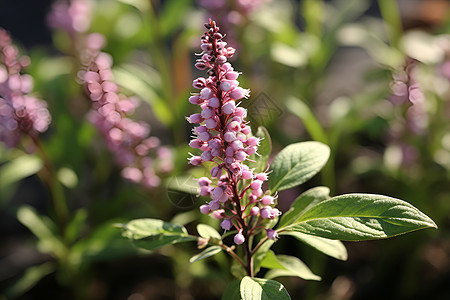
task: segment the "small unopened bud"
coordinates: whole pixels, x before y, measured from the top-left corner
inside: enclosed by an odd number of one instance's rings
[[[245,238],[242,233],[242,228],[234,237],[234,243],[238,245],[243,244],[245,242]]]

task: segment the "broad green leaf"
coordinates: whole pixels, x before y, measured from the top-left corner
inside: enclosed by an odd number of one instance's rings
[[[275,299],[280,300],[287,300],[291,298],[286,290],[282,284],[276,281],[266,279],[256,278],[245,276],[241,281],[240,287],[240,291],[242,300],[271,300]]]
[[[315,187],[301,194],[292,204],[289,210],[283,214],[281,218],[279,223],[278,228],[281,228],[287,225],[294,223],[303,213],[316,204],[329,198],[329,194],[330,190],[326,187]]]
[[[38,246],[42,252],[54,254],[55,256],[60,258],[65,256],[67,249],[63,243],[60,239],[56,234],[56,226],[51,220],[44,216],[40,216],[32,207],[28,206],[22,206],[17,213],[17,219],[33,233],[39,240]]]
[[[28,267],[22,277],[8,288],[5,293],[8,298],[17,298],[35,286],[42,278],[51,273],[55,271],[56,267],[54,262],[48,262],[43,264],[35,266]]]
[[[210,226],[206,224],[198,224],[197,226],[197,230],[200,236],[207,239],[212,238],[216,239],[221,240],[221,236],[219,232],[217,232],[217,230]]]
[[[327,136],[319,122],[309,107],[301,100],[297,98],[293,97],[289,97],[286,102],[286,107],[293,113],[301,119],[306,129],[311,137],[316,141],[324,143],[328,142]]]
[[[264,171],[267,169],[269,157],[271,153],[272,147],[271,139],[269,133],[265,127],[259,126],[255,136],[261,138],[259,147],[258,148],[258,152],[259,156],[255,154],[250,157],[256,162],[249,161],[248,166],[255,169],[254,173],[259,173]]]
[[[222,247],[218,246],[213,246],[209,247],[200,253],[190,258],[190,263],[194,263],[195,262],[209,257],[217,254],[222,251]]]
[[[294,237],[300,241],[306,244],[327,255],[337,259],[345,261],[348,257],[347,251],[344,245],[341,241],[337,240],[332,240],[305,234],[298,232],[288,231],[284,231],[279,234],[282,235],[288,235]]]
[[[272,193],[294,187],[303,183],[319,172],[328,160],[330,154],[330,150],[328,146],[319,142],[310,141],[308,142],[304,142],[292,144],[283,149],[275,158],[270,168],[272,171],[271,177],[269,181],[269,187]]]
[[[227,286],[221,298],[221,300],[241,300],[240,285],[241,281],[239,280],[234,280]]]
[[[407,202],[397,199],[381,195],[365,194],[349,194],[335,197],[324,201],[312,207],[299,218],[295,223],[284,228],[283,230],[299,232],[331,239],[336,239],[353,241],[386,238],[410,232],[416,230],[432,227],[437,228],[436,224],[429,217]]]
[[[273,251],[269,251],[266,256],[261,265],[263,267],[271,269],[267,273],[265,277],[269,279],[277,277],[286,276],[296,276],[306,280],[321,280],[320,276],[315,275],[301,260],[295,257],[286,255],[275,255]]]
[[[196,241],[197,237],[189,235],[183,226],[162,221],[162,220],[146,218],[147,219],[139,219],[133,220],[125,224],[118,225],[123,228],[123,236],[133,240],[137,246],[149,250],[153,250],[168,245],[183,242],[192,241]]]
[[[41,169],[43,165],[41,160],[38,156],[34,155],[23,155],[8,162],[4,164],[0,167],[0,191],[7,186],[36,173]]]

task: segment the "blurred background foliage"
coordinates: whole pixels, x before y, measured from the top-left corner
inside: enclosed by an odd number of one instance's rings
[[[192,79],[201,75],[193,67],[204,22],[212,16],[227,34],[226,40],[238,50],[232,65],[241,72],[242,86],[253,90],[250,98],[241,104],[248,109],[252,127],[266,126],[271,135],[275,152],[290,143],[308,140],[322,141],[331,147],[332,155],[325,169],[309,183],[312,187],[320,184],[330,187],[332,195],[354,192],[380,193],[409,201],[436,221],[440,229],[421,231],[394,239],[346,244],[350,258],[345,262],[330,259],[293,240],[282,239],[275,246],[280,253],[297,253],[323,281],[307,282],[297,278],[281,278],[294,299],[450,299],[450,263],[450,6],[446,0],[413,1],[309,0],[244,1],[172,0],[163,1],[131,0],[99,0],[91,2],[91,31],[103,34],[108,42],[104,50],[114,58],[114,75],[124,94],[137,96],[142,102],[134,117],[151,125],[152,133],[174,152],[174,168],[159,187],[151,190],[126,181],[97,131],[85,118],[91,104],[75,78],[79,68],[76,53],[77,42],[62,30],[50,30],[45,22],[53,1],[1,1],[0,6],[0,25],[11,33],[13,40],[32,61],[27,73],[34,77],[34,92],[48,103],[53,122],[48,132],[40,137],[45,156],[27,153],[26,148],[10,149],[0,146],[0,299],[218,299],[232,277],[228,270],[230,260],[220,253],[216,259],[189,264],[188,259],[199,251],[191,245],[171,246],[150,253],[139,250],[122,237],[114,224],[141,217],[154,217],[186,225],[193,231],[198,220],[217,226],[214,221],[199,214],[198,207],[206,200],[191,195],[195,188],[192,178],[203,176],[201,168],[190,170],[186,162],[191,127],[184,118],[196,110],[187,100],[192,90]],[[424,98],[420,104],[394,101],[394,76],[405,69],[408,59],[417,60],[415,75]],[[285,211],[298,193],[307,189],[309,185],[295,191],[285,191],[280,194],[280,208]],[[420,110],[420,132],[408,130],[411,120],[407,112],[410,107]]]

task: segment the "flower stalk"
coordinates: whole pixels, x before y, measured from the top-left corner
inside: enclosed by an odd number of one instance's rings
[[[263,190],[263,183],[268,180],[268,173],[262,173],[255,174],[254,169],[250,169],[246,163],[251,155],[256,154],[260,140],[251,134],[251,128],[246,120],[247,110],[239,106],[241,101],[248,98],[250,91],[239,86],[237,79],[241,73],[236,72],[228,60],[236,52],[234,48],[228,47],[215,22],[211,20],[205,26],[207,30],[201,39],[201,58],[196,61],[195,67],[200,70],[205,70],[209,76],[208,78],[200,77],[193,81],[193,86],[201,91],[188,98],[190,103],[200,106],[202,112],[193,114],[187,118],[189,122],[199,124],[193,131],[193,138],[189,144],[192,148],[200,150],[201,154],[192,156],[189,160],[190,164],[197,166],[207,162],[212,162],[214,166],[210,170],[210,178],[204,177],[197,179],[200,187],[199,194],[203,196],[211,196],[211,201],[200,207],[200,211],[205,214],[210,214],[215,218],[221,220],[221,227],[226,231],[234,227],[237,231],[233,238],[234,244],[244,246],[245,260],[239,259],[249,276],[254,276],[253,256],[255,252],[253,246],[254,236],[266,229],[269,219],[274,219],[280,215],[280,211],[276,207],[276,198],[265,194]],[[270,233],[269,238],[277,239],[276,233]]]

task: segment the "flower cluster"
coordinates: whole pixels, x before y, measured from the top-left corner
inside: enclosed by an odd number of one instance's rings
[[[12,44],[10,36],[5,30],[0,28],[0,141],[5,143],[7,147],[15,147],[19,142],[22,134],[29,135],[32,139],[37,139],[39,133],[45,132],[48,128],[51,119],[46,102],[29,95],[33,88],[33,78],[28,75],[20,75],[21,70],[29,64],[29,58],[25,56],[20,56],[17,48]]]
[[[402,161],[405,166],[415,161],[418,155],[415,147],[405,140],[404,136],[411,135],[415,136],[424,134],[428,125],[428,118],[425,107],[425,98],[419,85],[417,71],[418,61],[411,58],[407,58],[404,68],[393,73],[393,80],[391,84],[392,93],[390,98],[392,103],[400,110],[404,113],[404,117],[396,120],[396,123],[391,126],[390,134],[394,143],[398,146],[402,153]]]
[[[82,54],[81,61],[85,63],[84,69],[79,72],[78,77],[85,86],[92,103],[92,108],[88,116],[89,120],[93,123],[103,136],[109,149],[114,153],[117,161],[123,169],[122,174],[125,178],[142,184],[147,187],[152,188],[160,185],[160,179],[154,168],[158,167],[158,173],[167,172],[172,169],[171,152],[166,148],[161,146],[158,137],[149,137],[150,127],[147,123],[133,121],[129,116],[134,113],[138,103],[137,99],[127,97],[119,92],[119,88],[114,81],[112,70],[112,57],[101,51],[105,39],[99,34],[92,34],[87,37],[85,50]],[[156,153],[158,157],[157,162],[148,155],[151,151]]]
[[[265,2],[270,0],[199,0],[198,2],[200,6],[207,10],[209,16],[211,16],[221,24],[222,29],[226,30],[229,41],[233,46],[236,44],[233,32],[233,28],[237,25],[243,25],[250,14],[259,7]]]
[[[91,0],[70,0],[70,2],[67,0],[59,0],[54,2],[51,10],[47,17],[47,22],[50,28],[56,29],[59,28],[65,30],[68,34],[72,35],[78,32],[80,33],[85,32],[89,29],[91,21],[92,4]]]
[[[188,117],[189,122],[201,124],[193,129],[194,138],[188,145],[201,151],[201,155],[192,156],[189,160],[192,165],[198,166],[205,162],[212,162],[216,165],[211,168],[211,179],[219,179],[214,186],[209,178],[203,177],[198,180],[201,196],[210,196],[212,200],[199,208],[203,214],[211,214],[216,218],[222,220],[221,225],[223,229],[228,230],[234,227],[239,231],[234,240],[236,244],[242,244],[247,236],[260,227],[257,222],[250,227],[249,217],[254,216],[263,219],[273,219],[281,213],[275,207],[276,198],[264,194],[262,187],[264,182],[269,179],[266,173],[255,174],[244,162],[249,159],[249,155],[256,154],[260,139],[251,135],[251,128],[245,120],[248,111],[236,102],[249,96],[249,90],[241,88],[237,79],[239,75],[227,60],[234,54],[235,50],[222,40],[223,37],[214,21],[210,20],[209,24],[204,25],[209,29],[202,37],[201,43],[202,52],[195,65],[198,70],[208,70],[209,78],[200,77],[194,80],[193,86],[201,91],[188,98],[190,103],[201,106],[201,113],[196,113]],[[237,187],[240,181],[245,184],[241,190]]]

